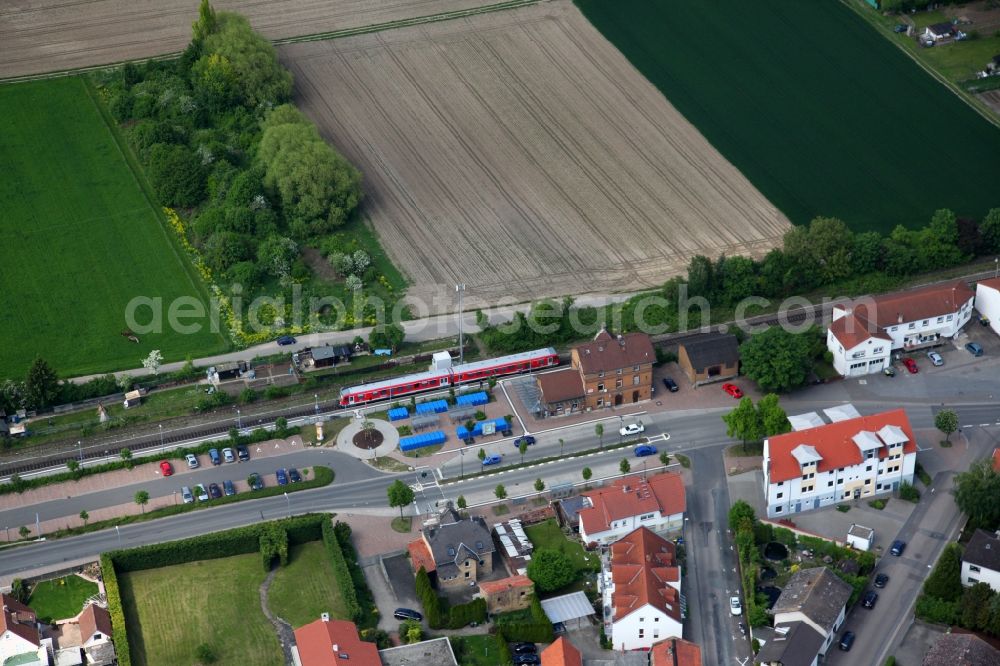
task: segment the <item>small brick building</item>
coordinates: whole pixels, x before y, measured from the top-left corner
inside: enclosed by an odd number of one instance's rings
[[[531,599],[534,592],[534,584],[526,575],[517,575],[494,581],[483,582],[479,586],[480,591],[487,605],[487,611],[491,614],[497,614],[527,608],[530,604]]]

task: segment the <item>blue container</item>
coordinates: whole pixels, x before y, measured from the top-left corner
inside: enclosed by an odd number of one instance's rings
[[[405,419],[409,417],[409,410],[405,407],[399,407],[388,410],[387,414],[389,421],[395,421]]]
[[[448,404],[446,400],[435,400],[416,405],[416,414],[443,413],[448,410]]]

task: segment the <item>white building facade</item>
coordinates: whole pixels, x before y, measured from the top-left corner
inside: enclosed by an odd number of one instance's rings
[[[969,541],[963,553],[961,577],[963,585],[972,586],[980,582],[988,584],[994,592],[1000,592],[1000,532],[992,533],[981,530],[977,530]]]
[[[996,334],[1000,335],[1000,279],[994,278],[979,282],[976,288],[975,307],[981,315],[989,318],[989,326]]]
[[[605,545],[615,542],[639,527],[644,527],[658,533],[681,529],[686,508],[686,496],[682,476],[671,472],[654,475],[644,480],[639,475],[616,479],[607,487],[584,493],[590,506],[579,511],[579,530],[583,542]]]

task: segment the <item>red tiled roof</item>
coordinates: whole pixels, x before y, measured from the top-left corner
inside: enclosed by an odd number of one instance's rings
[[[1000,291],[1000,278],[991,278],[987,279],[978,281],[977,285],[983,285],[996,290]]]
[[[829,330],[843,346],[845,351],[853,348],[870,338],[892,341],[890,337],[880,333],[878,327],[870,324],[866,325],[865,321],[852,313],[841,317],[831,323]]]
[[[582,666],[582,656],[578,649],[564,637],[560,636],[550,645],[541,652],[541,666]]]
[[[650,666],[702,666],[701,651],[698,645],[677,637],[672,637],[654,645],[650,652]]]
[[[584,384],[578,370],[574,368],[565,368],[557,371],[542,374],[537,376],[537,381],[542,394],[542,402],[551,404],[585,396]]]
[[[1000,473],[1000,448],[996,448],[993,453],[993,468],[996,472]]]
[[[382,666],[376,645],[372,643],[361,641],[355,623],[339,620],[325,621],[321,619],[294,630],[294,634],[302,666]]]
[[[878,296],[872,299],[875,311],[869,313],[869,304],[861,303],[854,308],[854,313],[864,321],[874,320],[874,324],[881,328],[886,328],[902,322],[912,322],[955,313],[975,295],[971,288],[963,281],[959,280],[954,282],[938,285],[932,285],[917,289]]]
[[[580,520],[585,532],[590,535],[608,530],[613,521],[658,510],[664,515],[672,515],[685,512],[686,500],[682,478],[677,473],[667,472],[651,476],[644,482],[640,476],[632,476],[616,479],[609,487],[583,493],[591,502],[593,506],[579,511]]]
[[[40,646],[40,639],[39,632],[31,625],[21,623],[29,621],[33,623],[36,618],[35,612],[29,607],[23,604],[10,595],[2,594],[2,601],[3,608],[0,614],[0,634],[9,631],[36,646]]]
[[[408,549],[410,556],[411,564],[415,574],[422,565],[428,574],[436,570],[435,561],[425,541],[421,538],[413,541],[408,544]]]
[[[112,635],[112,627],[111,618],[109,612],[104,608],[92,603],[88,605],[80,615],[78,621],[82,640],[85,642],[91,639],[95,633],[99,632],[110,639]]]
[[[769,438],[768,445],[770,460],[770,483],[800,478],[802,472],[799,464],[791,452],[800,445],[813,446],[822,459],[818,463],[817,472],[824,472],[861,463],[863,459],[860,449],[851,438],[863,431],[876,432],[889,424],[903,429],[908,441],[903,446],[904,454],[915,453],[917,449],[914,434],[904,409],[896,409],[869,416],[864,416]],[[884,446],[878,450],[880,460],[889,454]]]
[[[640,527],[611,545],[610,569],[614,588],[612,593],[613,617],[616,621],[647,605],[653,606],[679,622],[681,618],[680,596],[678,590],[668,584],[679,580],[679,570],[676,565],[674,544],[660,537],[645,527]]]
[[[607,331],[602,329],[592,342],[575,347],[582,371],[588,375],[655,362],[656,358],[650,338],[646,333],[636,332],[623,335],[620,340],[610,335]]]
[[[518,588],[523,587],[528,588],[533,587],[534,583],[525,575],[517,575],[493,581],[486,581],[479,583],[480,590],[484,595],[493,594],[504,591],[511,588]]]

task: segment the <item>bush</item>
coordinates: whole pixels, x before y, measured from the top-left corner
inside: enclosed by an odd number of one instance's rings
[[[360,618],[357,622],[363,628],[373,628],[377,625],[378,617],[378,611],[375,605],[373,596],[366,580],[364,573],[357,560],[357,553],[351,541],[351,529],[349,525],[338,521],[334,526],[334,534],[340,547],[349,572],[358,606]]]
[[[958,616],[958,606],[957,602],[948,602],[922,593],[917,600],[915,608],[915,616],[920,619],[925,621],[949,626],[956,623]]]
[[[322,538],[327,554],[330,559],[335,579],[343,597],[346,609],[350,617],[356,622],[361,621],[361,611],[350,570],[336,534],[335,529],[330,520],[326,520],[321,526]]]
[[[495,622],[498,633],[504,640],[512,642],[525,642],[548,643],[553,640],[553,627],[544,612],[537,597],[533,596],[528,610],[504,614],[496,617]]]
[[[915,503],[919,501],[920,497],[920,493],[914,486],[907,482],[903,482],[899,488],[899,497],[901,499]]]
[[[416,595],[421,604],[429,626],[433,629],[437,629],[444,628],[442,606],[442,599],[437,595],[432,586],[425,568],[421,566],[415,577],[415,589]]]
[[[131,659],[124,612],[115,564],[110,554],[105,553],[100,556],[100,562],[108,609],[111,619],[113,631],[113,637],[119,666],[131,666]]]
[[[161,203],[167,206],[187,208],[196,205],[204,198],[206,175],[200,158],[189,147],[180,145],[159,143],[149,149],[146,164],[146,172]]]
[[[527,568],[527,575],[535,584],[538,590],[542,592],[549,592],[558,590],[570,584],[576,577],[576,571],[569,557],[560,551],[549,549],[542,549],[534,552]]]
[[[467,626],[473,622],[480,623],[484,623],[487,618],[487,609],[485,599],[478,598],[468,603],[452,606],[448,610],[448,628],[453,629],[460,629]]]
[[[217,661],[217,657],[214,651],[208,643],[201,643],[196,649],[196,659],[203,664],[212,664]]]

